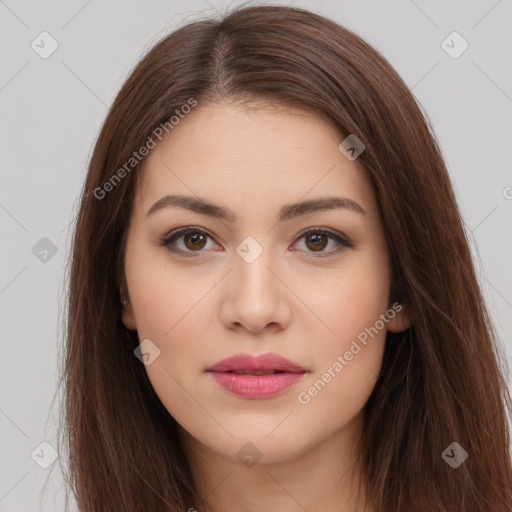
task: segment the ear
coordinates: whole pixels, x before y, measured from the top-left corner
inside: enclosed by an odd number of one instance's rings
[[[135,317],[131,303],[128,301],[123,305],[122,316],[122,321],[125,326],[130,330],[137,330]]]
[[[125,285],[121,287],[120,292],[122,311],[122,321],[126,328],[130,330],[136,330],[136,322],[135,317],[129,295]]]
[[[409,314],[407,307],[396,302],[389,308],[387,316],[390,320],[387,324],[387,330],[391,332],[402,332],[409,328],[411,325]]]

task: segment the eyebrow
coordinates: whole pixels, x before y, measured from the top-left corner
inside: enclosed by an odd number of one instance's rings
[[[171,207],[180,207],[200,214],[234,222],[236,218],[235,214],[228,208],[214,204],[198,197],[181,195],[166,195],[157,201],[151,206],[146,214],[146,219],[155,212],[161,209]],[[344,209],[364,215],[368,214],[358,203],[348,198],[340,197],[325,197],[327,198],[314,199],[301,202],[283,205],[279,211],[278,216],[278,221],[280,222],[318,211],[323,211],[337,209]]]

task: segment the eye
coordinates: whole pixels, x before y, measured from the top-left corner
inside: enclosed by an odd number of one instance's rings
[[[310,228],[304,232],[299,236],[299,240],[304,238],[304,244],[308,252],[316,253],[315,256],[326,257],[336,254],[345,249],[354,247],[354,244],[336,232],[331,231],[320,227],[315,228]],[[324,251],[325,247],[329,244],[329,239],[335,242],[335,248],[328,251]]]
[[[181,228],[170,233],[160,240],[160,245],[166,246],[169,251],[188,257],[197,255],[193,253],[203,252],[202,249],[204,249],[208,238],[212,238],[208,233],[201,229],[191,226],[186,226],[188,227]],[[183,239],[183,248],[176,247],[175,242],[181,239]]]
[[[188,257],[195,257],[205,249],[209,238],[213,241],[213,237],[205,231],[194,226],[187,226],[171,232],[160,240],[160,245],[164,246],[171,252]],[[337,253],[345,249],[354,247],[354,245],[340,234],[320,227],[316,228],[310,228],[299,235],[298,240],[305,239],[306,252],[310,252],[320,257],[326,257]],[[329,241],[334,241],[334,249],[327,251],[323,250],[328,246]],[[180,248],[177,242],[182,242]]]

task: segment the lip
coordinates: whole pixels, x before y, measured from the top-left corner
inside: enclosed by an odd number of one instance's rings
[[[280,355],[270,353],[254,357],[249,354],[240,354],[220,361],[207,370],[221,387],[239,396],[250,398],[268,398],[278,395],[298,382],[308,371]],[[251,372],[276,371],[280,373],[256,375],[232,373],[241,371]]]

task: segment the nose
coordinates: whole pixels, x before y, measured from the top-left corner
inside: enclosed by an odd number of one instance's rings
[[[222,302],[220,310],[220,315],[222,323],[231,329],[245,329],[253,333],[257,333],[265,329],[269,329],[276,332],[285,328],[289,325],[291,318],[290,300],[293,295],[286,286],[286,280],[276,268],[275,262],[267,254],[271,251],[265,251],[254,261],[249,263],[235,253],[233,260],[233,270],[226,276],[222,293]]]

